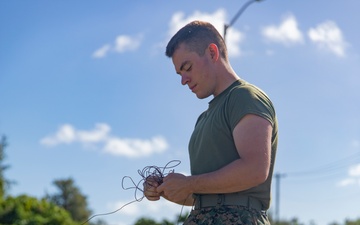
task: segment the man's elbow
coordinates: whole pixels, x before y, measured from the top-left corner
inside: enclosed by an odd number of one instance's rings
[[[258,170],[255,176],[254,175],[254,180],[255,186],[259,185],[263,183],[268,179],[269,175],[269,169],[261,169],[263,170]]]

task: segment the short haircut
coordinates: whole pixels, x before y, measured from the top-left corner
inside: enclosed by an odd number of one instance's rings
[[[166,53],[165,51],[166,56],[171,58],[179,46],[184,43],[188,49],[188,50],[196,52],[199,56],[203,56],[207,47],[212,43],[216,44],[220,52],[220,56],[226,60],[228,60],[228,55],[226,45],[224,40],[220,34],[213,25],[207,22],[201,21],[194,21],[189,23],[179,30],[170,40],[166,48]]]

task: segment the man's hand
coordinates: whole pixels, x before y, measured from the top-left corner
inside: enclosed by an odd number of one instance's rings
[[[176,203],[183,204],[189,200],[193,199],[188,197],[192,194],[189,187],[190,187],[189,182],[186,176],[182,174],[176,173],[170,173],[163,179],[163,183],[159,186],[156,189],[158,195],[162,196],[171,201]]]
[[[144,195],[147,199],[151,201],[155,201],[159,200],[161,195],[156,190],[159,185],[157,177],[150,176],[148,177],[147,177],[143,184],[144,190]]]

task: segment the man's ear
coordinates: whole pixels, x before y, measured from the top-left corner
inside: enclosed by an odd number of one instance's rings
[[[208,46],[209,53],[211,57],[212,60],[217,61],[219,57],[219,50],[216,44],[212,43]]]

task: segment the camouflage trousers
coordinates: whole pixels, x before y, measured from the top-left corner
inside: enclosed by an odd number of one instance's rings
[[[267,217],[266,212],[262,212],[254,209],[250,209],[246,207],[242,206],[223,206],[219,207],[209,207],[198,209],[192,210],[189,216],[184,223],[184,225],[271,225]]]

